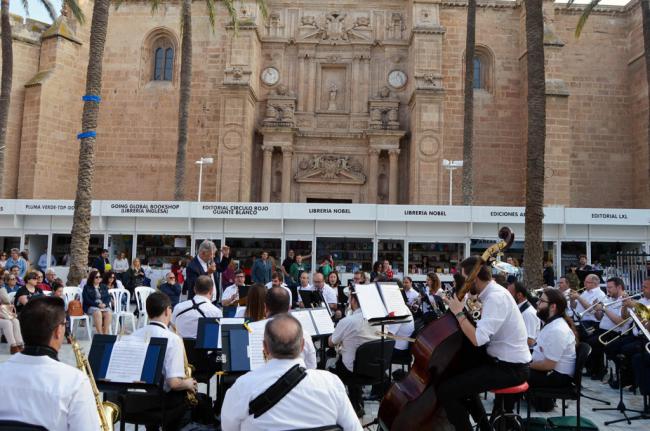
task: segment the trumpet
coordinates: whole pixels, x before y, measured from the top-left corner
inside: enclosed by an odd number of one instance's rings
[[[646,322],[650,320],[650,307],[649,307],[637,302],[632,309],[629,310],[630,317],[629,317],[616,325],[612,328],[599,336],[599,342],[605,346],[606,346],[631,331],[636,326],[645,334],[643,322]],[[630,327],[621,332],[616,336],[606,341],[606,339],[609,334],[613,332],[617,332],[616,330],[623,327],[629,323],[631,320],[633,323]]]

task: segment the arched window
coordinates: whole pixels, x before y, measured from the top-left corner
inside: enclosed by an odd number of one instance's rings
[[[474,90],[484,90],[488,92],[492,92],[494,79],[493,77],[494,59],[493,55],[490,49],[485,46],[479,45],[475,47],[475,54],[473,62],[474,73],[473,86]]]
[[[152,80],[157,81],[172,81],[173,77],[174,63],[174,49],[170,40],[166,37],[159,37],[153,44],[152,48],[154,61],[153,64],[153,73]]]
[[[480,57],[474,57],[474,75],[473,88],[475,89],[479,89],[484,88],[484,81],[482,78],[482,62]]]

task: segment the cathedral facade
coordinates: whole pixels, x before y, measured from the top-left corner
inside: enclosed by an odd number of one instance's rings
[[[186,198],[195,199],[199,182],[196,160],[213,156],[214,164],[203,166],[202,199],[208,201],[245,202],[337,202],[397,204],[447,204],[450,176],[441,161],[462,159],[464,65],[466,2],[441,0],[363,1],[268,0],[268,14],[264,17],[254,0],[237,1],[238,26],[233,26],[220,2],[215,27],[211,28],[203,2],[193,4],[193,64],[186,177]],[[648,96],[640,2],[633,0],[625,7],[603,7],[595,11],[579,39],[573,35],[581,10],[544,1],[547,95],[546,204],[573,207],[650,207],[650,157],[648,145]],[[103,66],[103,84],[97,142],[94,193],[95,199],[171,200],[173,196],[180,72],[180,3],[166,3],[152,15],[149,3],[129,0],[111,12]],[[2,195],[6,198],[74,199],[81,113],[88,52],[89,28],[64,16],[48,27],[32,21],[15,21],[13,92],[4,162]],[[474,162],[476,205],[524,205],[526,159],[526,71],[525,8],[520,1],[479,1],[476,32]],[[452,181],[453,202],[460,204],[460,169]],[[84,2],[84,9],[90,23],[92,3]]]

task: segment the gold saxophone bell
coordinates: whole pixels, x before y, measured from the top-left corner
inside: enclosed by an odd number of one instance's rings
[[[191,379],[193,375],[194,367],[188,362],[187,355],[184,344],[183,345],[184,364],[185,376],[186,379]],[[198,404],[198,400],[195,393],[188,390],[186,393],[186,400],[188,404],[192,407],[194,407]],[[180,337],[175,326],[172,324],[170,324],[171,328],[176,335]]]
[[[628,317],[628,318],[619,323],[615,326],[601,335],[599,338],[599,342],[605,346],[606,346],[624,335],[628,333],[635,327],[636,321],[632,317]],[[644,305],[638,302],[634,304],[633,310],[630,310],[630,313],[634,313],[641,321],[650,321],[650,307]],[[631,321],[633,322],[631,326],[625,330],[619,333],[617,336],[607,340],[607,336],[611,333],[614,332],[619,328],[624,326]]]
[[[70,336],[69,341],[72,347],[75,356],[77,367],[82,372],[88,377],[93,393],[100,421],[101,431],[112,431],[114,428],[114,424],[119,418],[119,407],[114,403],[106,401],[102,401],[101,396],[96,384],[92,370],[87,359],[83,353],[78,343],[74,337]]]

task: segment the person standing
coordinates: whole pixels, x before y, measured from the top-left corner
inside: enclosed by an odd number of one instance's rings
[[[206,275],[210,276],[213,280],[215,287],[216,299],[218,300],[220,295],[218,291],[219,283],[219,273],[225,271],[230,261],[230,251],[229,247],[224,245],[222,248],[222,256],[215,262],[215,256],[217,249],[215,244],[209,240],[204,240],[199,246],[197,254],[188,264],[186,268],[186,278],[183,287],[182,292],[187,294],[189,300],[195,295],[194,286],[199,276]]]
[[[527,333],[523,318],[511,294],[505,289],[492,280],[490,268],[481,262],[479,256],[471,256],[460,263],[462,273],[466,278],[478,264],[480,268],[475,281],[470,287],[470,293],[476,295],[482,303],[482,316],[475,326],[468,320],[464,312],[465,304],[455,294],[447,300],[450,311],[455,315],[462,333],[476,347],[486,346],[485,356],[474,355],[472,361],[457,374],[447,377],[440,385],[437,390],[442,405],[446,411],[448,419],[457,431],[469,431],[473,429],[469,419],[469,410],[467,400],[471,401],[472,412],[479,421],[482,429],[490,429],[478,395],[490,389],[500,389],[524,383],[528,379],[531,356],[527,342]]]
[[[114,259],[112,268],[115,273],[118,280],[124,283],[124,277],[126,273],[129,269],[129,262],[124,252],[120,252],[116,258]]]
[[[253,265],[251,273],[251,279],[253,283],[265,284],[271,281],[273,271],[269,256],[267,251],[261,251],[260,258],[256,259]]]
[[[22,279],[25,277],[28,267],[26,261],[21,257],[19,249],[13,247],[10,252],[10,257],[11,258],[7,259],[5,267],[10,269],[15,266],[18,267],[18,277]]]
[[[92,267],[98,270],[102,276],[106,270],[110,270],[111,268],[108,257],[108,249],[103,249],[98,257],[92,262]]]
[[[306,267],[303,261],[303,256],[299,254],[295,258],[295,262],[291,266],[289,271],[291,282],[293,286],[298,286],[301,274],[306,271]]]
[[[544,284],[549,287],[554,287],[555,285],[555,276],[553,268],[553,262],[549,260],[548,259],[545,263],[545,267],[543,273]]]
[[[281,268],[282,273],[285,279],[285,282],[290,283],[290,269],[293,263],[295,263],[295,254],[294,250],[291,249],[287,251],[287,256],[282,263]]]
[[[21,312],[20,326],[26,346],[23,351],[12,356],[6,361],[0,364],[0,379],[4,393],[12,395],[4,398],[0,406],[0,418],[38,426],[51,431],[100,430],[99,416],[88,376],[76,368],[59,361],[58,354],[64,341],[66,319],[63,299],[56,297],[41,297],[30,301]]]
[[[47,268],[52,266],[56,266],[56,260],[54,256],[50,256],[50,261],[48,266],[47,252],[46,250],[38,259],[37,268],[39,271],[44,272]]]

